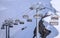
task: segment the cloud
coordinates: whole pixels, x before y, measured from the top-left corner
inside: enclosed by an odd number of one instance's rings
[[[6,10],[8,8],[4,7],[0,7],[0,11]]]

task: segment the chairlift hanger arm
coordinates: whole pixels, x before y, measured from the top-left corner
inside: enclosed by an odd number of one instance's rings
[[[45,13],[45,15],[41,17],[44,18],[52,15],[48,15],[48,13]]]
[[[49,16],[51,15],[47,15],[45,16],[41,18],[44,18]]]

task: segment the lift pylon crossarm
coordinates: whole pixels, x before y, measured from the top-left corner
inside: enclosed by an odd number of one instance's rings
[[[23,18],[28,19],[30,17],[27,15],[23,15]]]

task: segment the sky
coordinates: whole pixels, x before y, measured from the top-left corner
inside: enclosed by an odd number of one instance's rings
[[[5,19],[9,19],[10,18],[14,20],[16,19],[18,19],[22,21],[24,21],[25,24],[24,25],[21,25],[21,24],[17,25],[16,26],[14,25],[14,27],[13,28],[11,28],[11,30],[10,30],[10,36],[11,38],[32,38],[33,37],[33,31],[36,25],[35,25],[36,21],[35,18],[32,17],[35,14],[35,11],[32,11],[30,13],[28,13],[29,10],[29,8],[31,5],[38,3],[39,1],[41,1],[43,4],[44,2],[49,3],[50,0],[48,1],[48,0],[44,0],[43,2],[42,0],[0,0],[0,28],[1,28],[2,25]],[[52,25],[50,29],[52,32],[47,38],[59,38],[60,37],[60,28],[59,28],[60,26],[58,25],[58,26],[55,26],[53,27]],[[51,1],[52,6],[57,10],[60,11],[60,8],[59,7],[60,7],[60,1],[59,0],[53,0]],[[27,20],[22,18],[22,15],[24,15],[24,14],[28,14],[30,18],[32,18],[33,21],[30,23],[26,21]],[[2,30],[0,29],[0,38],[5,38],[5,30]],[[23,31],[21,31],[21,28],[25,27],[25,26],[27,26],[27,29],[23,30]],[[47,12],[48,10],[46,9],[47,11],[44,10],[43,12]],[[51,8],[50,6],[47,4],[48,5],[47,7],[50,7]],[[49,20],[46,20],[47,22],[49,22]],[[49,17],[45,18],[48,19]],[[56,35],[58,35],[57,37]],[[24,11],[27,10],[27,11]],[[42,14],[42,11],[41,11]],[[55,34],[53,35],[53,34]],[[53,36],[51,37],[51,36]],[[27,12],[27,13],[26,12]],[[59,20],[60,21],[60,20]],[[52,29],[52,30],[51,29]],[[58,32],[59,32],[59,33]],[[55,35],[55,36],[54,36]],[[4,36],[4,37],[3,36]],[[56,37],[55,36],[56,36]]]

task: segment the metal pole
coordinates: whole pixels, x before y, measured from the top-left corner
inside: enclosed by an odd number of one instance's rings
[[[8,35],[7,30],[7,24],[6,26],[6,38],[7,38]]]
[[[38,31],[37,22],[37,17],[36,19],[36,28],[37,26],[36,31],[37,33],[36,32],[36,38],[38,38],[37,34],[38,35]],[[37,10],[36,8],[36,15],[38,11]]]
[[[38,18],[36,18],[36,24],[37,30],[36,28],[37,33],[35,34],[37,34],[36,38],[40,38],[39,37],[38,33],[39,31],[38,27],[39,29],[38,24]],[[36,15],[38,13],[38,9],[36,9]]]
[[[37,26],[36,31],[36,35],[38,34],[38,30],[37,23],[37,18],[36,21],[36,28]],[[35,37],[37,38],[38,36]]]
[[[10,29],[8,25],[8,38],[10,38]]]

